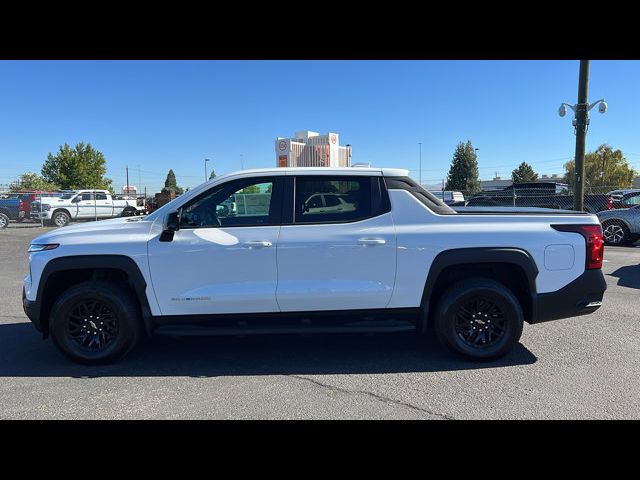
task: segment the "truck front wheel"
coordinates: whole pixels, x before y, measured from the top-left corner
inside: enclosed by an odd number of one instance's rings
[[[64,211],[60,210],[61,211],[54,212],[54,213],[51,220],[54,225],[58,227],[62,227],[66,226],[70,222],[70,218],[68,214]]]
[[[477,361],[486,361],[498,358],[509,352],[519,340],[523,330],[523,312],[518,300],[512,292],[502,284],[489,278],[471,278],[452,285],[442,296],[435,310],[434,324],[436,335],[443,345],[466,358]]]
[[[138,341],[142,324],[140,320],[139,307],[135,298],[130,292],[112,283],[99,281],[88,281],[73,286],[64,292],[57,300],[52,308],[50,318],[50,331],[54,342],[64,355],[76,362],[84,364],[104,364],[113,362],[123,357],[135,346]]]

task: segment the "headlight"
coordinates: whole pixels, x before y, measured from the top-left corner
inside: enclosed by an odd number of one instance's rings
[[[49,211],[51,209],[51,205],[49,204],[44,204],[42,208],[43,211]]]
[[[31,244],[28,250],[28,253],[39,252],[39,251],[50,250],[57,248],[60,244]]]

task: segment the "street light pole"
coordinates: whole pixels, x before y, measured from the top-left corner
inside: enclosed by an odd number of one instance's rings
[[[574,210],[582,212],[584,208],[584,174],[585,170],[584,163],[588,110],[587,96],[588,92],[589,60],[580,60],[580,66],[578,96],[578,102],[575,115],[576,123],[575,171]]]
[[[207,162],[208,162],[211,160],[207,158],[204,159],[205,177],[205,183],[208,179],[207,172]]]
[[[599,105],[598,111],[603,114],[607,111],[608,106],[604,99],[598,100],[590,105],[587,100],[588,88],[589,66],[590,60],[581,60],[580,65],[578,93],[578,103],[574,105],[570,105],[566,103],[562,103],[558,112],[561,117],[566,116],[568,106],[575,114],[573,122],[575,129],[576,140],[575,157],[575,167],[574,210],[579,211],[584,211],[584,180],[585,169],[584,164],[586,133],[590,122],[588,112],[597,105]]]
[[[421,175],[422,171],[421,160],[421,148],[422,142],[418,142],[419,146],[419,182],[420,186],[422,186]]]

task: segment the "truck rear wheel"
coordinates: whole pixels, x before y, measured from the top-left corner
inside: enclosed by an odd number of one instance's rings
[[[136,345],[140,336],[141,324],[137,301],[130,292],[110,282],[88,281],[73,286],[64,292],[55,303],[51,311],[50,320],[50,331],[54,342],[64,355],[76,362],[84,364],[104,364],[113,362],[123,357]]]
[[[516,345],[522,333],[523,325],[523,315],[521,307],[515,295],[501,283],[488,278],[472,278],[455,283],[444,293],[435,310],[434,325],[437,337],[444,346],[470,360],[485,361],[496,359],[506,354]]]

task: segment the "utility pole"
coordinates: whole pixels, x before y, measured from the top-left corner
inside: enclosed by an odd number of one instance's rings
[[[128,195],[129,191],[129,183],[128,168],[128,164],[126,167],[126,192]]]
[[[584,177],[585,169],[584,164],[586,133],[590,122],[588,112],[597,105],[599,105],[598,112],[604,114],[607,110],[608,106],[604,99],[600,99],[591,104],[587,103],[589,70],[590,60],[580,60],[580,66],[578,92],[578,103],[574,105],[562,103],[558,111],[559,115],[562,117],[566,116],[568,106],[574,113],[575,117],[572,123],[575,128],[576,141],[575,156],[574,210],[582,212],[584,209]]]
[[[208,179],[207,170],[207,162],[208,162],[211,160],[207,158],[204,159],[205,177],[205,183]]]
[[[575,173],[574,210],[582,212],[584,208],[584,160],[588,110],[589,105],[587,104],[589,68],[589,60],[580,60],[580,68],[578,94],[578,102],[575,115],[576,123]]]
[[[421,148],[422,142],[418,142],[419,146],[419,182],[420,186],[422,186],[421,175],[422,171],[421,160]]]

